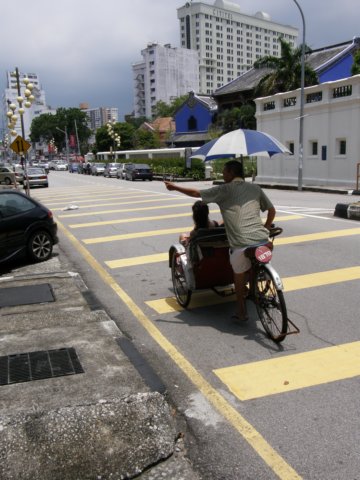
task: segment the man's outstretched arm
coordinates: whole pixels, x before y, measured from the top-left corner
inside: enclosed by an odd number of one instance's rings
[[[183,187],[179,185],[175,184],[171,182],[166,181],[164,182],[166,187],[169,191],[177,191],[188,196],[198,198],[201,196],[199,191],[198,189]]]

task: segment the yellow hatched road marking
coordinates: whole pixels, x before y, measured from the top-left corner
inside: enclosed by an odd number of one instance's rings
[[[166,229],[147,231],[138,232],[126,234],[113,235],[105,237],[92,238],[82,240],[86,244],[94,244],[125,240],[155,236],[156,236],[186,232],[192,229],[194,227],[188,226],[189,227],[174,228],[170,229]]]
[[[81,204],[86,204],[81,206],[82,209],[88,206],[94,207],[99,205],[103,206],[110,205],[118,205],[130,203],[129,201],[123,203],[122,201],[127,199],[130,200],[135,196],[121,196],[115,201],[111,203],[99,203],[97,202],[107,201],[113,199],[114,195],[109,195],[108,197],[104,196],[98,197],[91,197],[91,204],[90,199],[82,200],[73,200],[73,197],[71,200],[72,203]],[[158,201],[165,200],[176,200],[176,197],[170,197],[170,198],[158,195],[147,195],[140,197],[146,199],[150,197],[158,197],[157,199],[145,200],[138,200],[134,202],[131,202],[131,204],[136,203],[140,203],[144,202],[145,203]],[[52,203],[47,203],[47,207],[51,207],[54,211],[61,210],[61,208],[53,208],[57,205],[64,205],[64,201],[60,202]],[[96,199],[96,204],[93,203]],[[137,195],[135,198],[138,198]]]
[[[90,227],[105,225],[122,224],[122,223],[144,221],[154,220],[158,220],[172,218],[185,217],[190,215],[189,211],[188,213],[179,213],[168,215],[153,216],[147,217],[143,217],[124,219],[110,220],[106,221],[94,222],[75,224],[70,224],[69,228],[75,229],[79,228]],[[300,219],[305,218],[300,215],[287,215],[289,216],[277,217],[276,220],[279,221],[286,221]],[[208,213],[219,213],[219,209],[213,209]],[[109,236],[104,238],[110,238]]]
[[[142,207],[128,208],[108,210],[104,210],[96,211],[81,213],[68,214],[58,215],[60,219],[61,218],[71,218],[97,215],[117,213],[135,212],[139,211],[160,210],[176,208],[185,207],[183,206],[189,207],[189,203],[181,203],[174,205],[161,205],[146,207]],[[186,215],[188,216],[191,214],[187,211]]]
[[[243,401],[300,389],[355,377],[360,375],[360,342],[355,342],[277,358],[252,363],[213,370],[214,372],[233,394]]]
[[[121,259],[110,261],[105,261],[105,263],[110,269],[119,268],[147,264],[151,263],[162,262],[168,259],[168,253],[161,253],[159,254],[155,254]]]
[[[284,288],[285,292],[333,284],[360,279],[360,266],[346,268],[317,273],[290,277],[283,279]],[[201,307],[219,304],[225,302],[234,301],[234,297],[218,297],[213,292],[209,297],[201,294],[203,292],[194,292],[190,304],[191,308]],[[177,303],[175,297],[170,297],[144,302],[150,307],[158,313],[164,314],[183,310]]]
[[[276,245],[282,245],[296,243],[327,239],[343,237],[345,236],[360,235],[360,228],[353,228],[351,229],[347,229],[332,231],[322,232],[310,234],[306,234],[297,236],[293,236],[282,238],[276,238]]]
[[[348,281],[360,279],[360,266],[348,267],[350,268],[337,269],[309,274],[286,278],[283,280],[284,288],[286,292],[308,288],[338,283]]]
[[[350,229],[338,231],[325,232],[314,234],[310,234],[298,236],[293,236],[280,239],[277,239],[276,246],[303,242],[317,240],[329,239],[360,234],[360,228],[353,229]],[[143,232],[106,237],[82,240],[86,244],[91,244],[102,243],[108,241],[131,239],[168,234],[179,233],[190,230],[192,227],[186,227],[182,228],[179,228],[163,230]],[[160,262],[168,259],[168,253],[160,253],[160,254],[122,259],[105,262],[110,268],[119,268],[126,266],[138,265],[142,262],[136,259],[143,259],[146,264]]]
[[[59,220],[59,227],[73,245],[76,250],[80,253],[99,276],[116,294],[148,333],[192,383],[213,406],[246,441],[273,472],[282,480],[300,480],[301,478],[297,473],[247,420],[215,389],[187,359],[161,332],[133,300],[120,286],[115,280],[97,261],[78,240],[75,236],[70,233]]]
[[[143,221],[151,221],[155,220],[172,219],[182,217],[189,217],[189,212],[185,213],[176,213],[176,216],[174,213],[165,215],[152,216],[144,217],[140,217],[128,218],[113,220],[106,221],[94,222],[75,224],[70,224],[69,227],[75,229],[87,227],[91,227],[103,225],[111,225],[116,224],[131,223]],[[218,210],[213,210],[209,213],[218,213]]]
[[[131,193],[124,190],[109,190],[107,189],[105,193],[103,188],[102,190],[91,188],[87,188],[85,189],[80,187],[76,187],[72,186],[73,187],[68,187],[61,190],[51,191],[51,193],[45,192],[39,192],[39,196],[42,198],[49,198],[49,199],[66,197],[70,196],[74,196],[84,197],[91,196],[93,197],[97,195],[105,196],[109,196],[117,194],[121,195],[123,193]]]

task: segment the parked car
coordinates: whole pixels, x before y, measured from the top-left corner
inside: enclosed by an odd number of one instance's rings
[[[14,172],[15,174],[16,180],[19,184],[23,184],[24,180],[24,172],[23,168],[19,166],[15,166]]]
[[[41,168],[42,168],[47,172],[45,173],[49,173],[50,170],[48,161],[44,160],[43,160],[39,162],[38,166]]]
[[[58,242],[57,233],[57,225],[54,221],[52,212],[40,203],[33,199],[16,190],[5,189],[0,191],[0,263],[17,257],[26,254],[35,262],[43,261],[49,259],[52,253],[53,245]]]
[[[118,165],[118,163],[109,163],[105,166],[104,173],[104,177],[116,177],[117,173]]]
[[[125,171],[127,166],[131,164],[129,163],[119,163],[121,164],[116,164],[118,165],[116,177],[118,178],[116,179],[125,179]]]
[[[134,181],[139,179],[144,180],[148,180],[152,181],[153,179],[153,175],[152,171],[149,166],[150,165],[144,164],[130,164],[126,167],[125,172],[125,179]]]
[[[8,166],[1,166],[0,169],[0,183],[4,183],[7,185],[13,184],[15,183],[15,179],[16,177],[14,172],[12,168]]]
[[[94,163],[93,165],[92,163],[91,171],[92,175],[96,175],[96,176],[105,174],[104,173],[105,165],[102,163]]]
[[[55,166],[55,171],[66,171],[68,167],[66,163],[62,161],[58,161]]]
[[[68,169],[69,173],[74,173],[78,171],[79,166],[79,162],[70,162],[68,165]]]
[[[48,176],[44,169],[37,167],[29,167],[27,170],[27,178],[24,179],[24,188],[38,186],[48,187],[49,186],[48,181]]]

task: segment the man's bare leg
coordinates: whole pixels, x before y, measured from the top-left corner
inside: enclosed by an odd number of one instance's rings
[[[246,321],[248,318],[247,314],[245,297],[247,292],[246,285],[248,278],[248,274],[249,273],[245,272],[240,274],[234,273],[234,280],[235,290],[237,301],[237,314],[240,321]]]

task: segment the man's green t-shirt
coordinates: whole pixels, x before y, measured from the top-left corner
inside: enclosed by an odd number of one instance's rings
[[[242,248],[267,241],[269,232],[263,225],[260,215],[260,210],[265,211],[274,206],[269,199],[258,185],[245,182],[240,178],[236,177],[230,182],[204,190],[200,190],[201,199],[206,203],[215,203],[219,205],[225,226],[229,243],[232,248]]]

